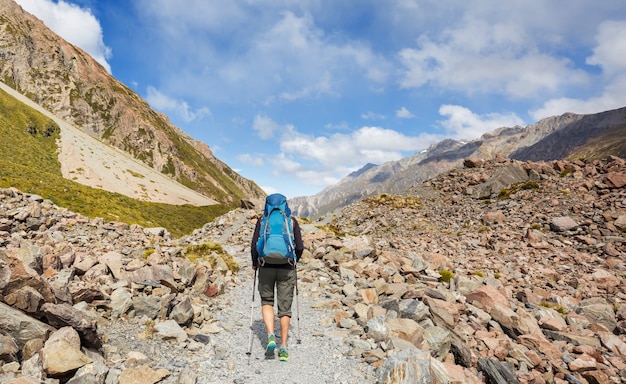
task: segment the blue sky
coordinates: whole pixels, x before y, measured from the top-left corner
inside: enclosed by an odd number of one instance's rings
[[[532,124],[542,118],[567,112],[592,113],[626,106],[626,7],[623,0],[476,0],[471,2],[446,0],[184,0],[16,0],[25,10],[36,15],[59,35],[88,52],[118,78],[195,139],[208,143],[216,156],[245,177],[255,180],[267,193],[280,192],[290,197],[314,194],[368,163],[378,164],[408,156],[446,138],[474,139],[498,127]]]

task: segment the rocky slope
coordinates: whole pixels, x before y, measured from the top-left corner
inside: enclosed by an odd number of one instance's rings
[[[58,161],[61,167],[61,173],[64,178],[81,184],[111,192],[116,192],[134,199],[152,202],[159,202],[172,205],[179,205],[188,204],[198,206],[216,205],[215,201],[177,182],[173,179],[123,152],[102,142],[54,115],[0,81],[0,92],[4,91],[16,100],[52,119],[58,126],[60,130],[60,138],[57,142]],[[21,148],[6,148],[7,152],[2,154],[7,158],[14,159],[19,162]],[[20,129],[19,125],[14,129]],[[14,134],[18,132],[9,132]]]
[[[38,19],[24,11],[13,0],[0,0],[0,80],[59,117],[102,141],[127,153],[151,167],[204,195],[221,203],[236,203],[242,198],[255,198],[264,196],[264,192],[253,182],[242,177],[213,155],[206,144],[197,141],[170,123],[166,116],[152,110],[147,103],[134,92],[107,73],[105,69],[83,51],[65,41],[51,31]]]
[[[560,159],[574,160],[578,159],[595,160],[611,155],[626,157],[626,108],[622,108],[595,114],[583,115],[568,113],[543,119],[535,124],[524,127],[506,127],[497,129],[469,142],[464,142],[448,139],[433,145],[426,150],[400,160],[379,165],[346,177],[336,184],[327,188],[314,196],[293,198],[290,202],[298,214],[313,217],[318,217],[350,203],[358,199],[380,193],[397,193],[438,174],[460,165],[465,158],[476,157],[486,160],[494,159],[498,155],[520,160],[546,161]]]
[[[294,344],[291,362],[271,366],[273,375],[285,382],[470,383],[626,383],[626,160],[613,157],[596,162],[521,162],[500,158],[495,160],[465,159],[464,165],[396,195],[386,194],[354,202],[327,224],[302,222],[306,250],[299,268],[299,284],[308,321],[319,322],[316,328],[307,323],[307,343],[324,336],[324,354]],[[247,303],[239,301],[253,284],[247,256],[257,210],[237,209],[183,238],[175,240],[161,230],[91,220],[58,208],[41,198],[5,188],[0,195],[0,297],[3,302],[0,339],[1,383],[68,382],[129,383],[138,381],[149,383],[266,382],[267,361],[254,359],[252,371],[245,369],[245,335],[248,331],[241,309]],[[332,365],[347,378],[328,376]]]

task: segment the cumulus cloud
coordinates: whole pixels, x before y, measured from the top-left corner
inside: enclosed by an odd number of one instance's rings
[[[587,59],[587,63],[591,65],[596,65],[601,67],[605,76],[609,78],[616,76],[624,76],[626,73],[626,55],[623,54],[626,52],[626,21],[608,21],[601,24],[596,38],[597,44],[593,50],[593,55]]]
[[[174,99],[164,94],[155,88],[150,86],[147,89],[147,94],[146,99],[151,106],[157,110],[164,112],[173,113],[184,121],[189,122],[200,119],[211,114],[209,108],[205,107],[199,108],[194,110],[189,106],[187,102]]]
[[[550,116],[558,115],[568,112],[573,112],[582,114],[599,112],[622,107],[626,104],[626,66],[626,56],[622,53],[626,51],[626,21],[608,21],[600,24],[596,37],[596,45],[593,49],[593,54],[586,59],[587,64],[597,66],[601,69],[599,84],[604,84],[598,95],[583,99],[567,97],[557,98],[546,101],[542,106],[531,111],[531,116],[537,120]]]
[[[413,118],[414,116],[407,108],[403,107],[396,111],[396,117],[406,119]]]
[[[317,165],[306,165],[300,162],[293,160],[293,158],[284,153],[280,153],[271,158],[271,163],[273,167],[273,176],[280,176],[288,175],[289,179],[293,180],[293,183],[301,183],[305,185],[320,187],[325,187],[336,183],[346,174],[350,172],[350,168],[339,164],[334,169]]]
[[[112,53],[111,49],[104,44],[102,29],[99,22],[89,9],[82,8],[74,4],[68,3],[62,0],[55,2],[51,0],[16,0],[17,3],[28,12],[35,15],[40,19],[52,30],[67,41],[79,47],[84,50],[99,63],[111,74],[111,68],[107,60],[111,58]]]
[[[524,121],[519,117],[512,113],[506,114],[491,113],[480,115],[473,112],[467,108],[456,105],[444,105],[439,108],[439,113],[447,118],[439,123],[448,131],[453,138],[470,140],[479,137],[484,133],[503,127],[512,127],[518,125],[524,125]]]
[[[265,161],[263,160],[263,156],[259,154],[242,154],[238,156],[237,155],[238,160],[245,164],[251,165],[257,167],[261,167],[265,165]]]
[[[521,38],[525,32],[500,23],[493,24],[475,20],[461,25],[456,29],[449,29],[434,37],[424,34],[417,39],[417,47],[402,49],[398,54],[403,67],[400,85],[404,88],[417,88],[429,85],[466,94],[480,93],[497,93],[514,98],[532,98],[546,92],[555,92],[569,84],[582,84],[588,81],[588,77],[583,71],[576,69],[569,59],[556,57],[541,51],[538,47],[534,46],[531,38]]]
[[[237,103],[244,100],[267,105],[275,103],[291,103],[306,99],[341,96],[345,84],[366,80],[369,84],[385,83],[394,69],[389,60],[362,42],[327,32],[319,26],[303,2],[271,2],[262,6],[232,2],[189,1],[183,8],[170,1],[143,1],[141,5],[150,16],[152,21],[146,28],[154,28],[154,32],[168,51],[175,52],[157,64],[165,70],[183,72],[169,83],[168,87],[177,87],[183,80],[190,92],[198,92],[198,96]],[[199,72],[203,74],[201,87],[197,86]],[[171,28],[182,24],[185,28]],[[184,39],[180,34],[185,33]]]
[[[275,176],[289,176],[299,183],[323,187],[336,183],[347,174],[360,168],[366,163],[381,164],[385,162],[399,159],[427,147],[431,144],[442,139],[440,136],[425,134],[415,137],[393,130],[374,126],[365,126],[351,132],[326,135],[317,135],[301,133],[291,125],[281,125],[266,116],[256,116],[254,128],[261,137],[277,137],[281,151],[277,154],[254,155],[255,160],[260,164],[260,156],[266,158],[271,165]],[[248,164],[252,162],[253,156],[243,154],[240,159]]]
[[[367,120],[384,120],[385,118],[385,116],[384,115],[375,113],[375,112],[370,111],[362,114],[361,113],[361,118]]]
[[[345,175],[347,170],[359,167],[368,162],[380,164],[387,161],[398,160],[407,153],[411,153],[426,147],[432,143],[424,141],[424,137],[411,137],[393,130],[377,127],[363,127],[350,133],[337,133],[327,136],[318,136],[300,133],[292,129],[282,136],[280,140],[280,150],[286,155],[306,161],[315,166],[318,171],[332,171],[334,178]]]
[[[384,58],[377,55],[368,47],[355,41],[335,41],[316,25],[314,20],[308,12],[300,16],[290,11],[282,11],[281,18],[252,38],[252,44],[248,53],[242,59],[246,62],[242,66],[247,68],[247,73],[256,77],[250,84],[263,87],[274,87],[278,85],[286,85],[286,91],[277,92],[275,98],[288,101],[323,95],[337,96],[342,83],[355,76],[364,77],[375,83],[384,82],[392,68]]]
[[[275,132],[280,129],[280,125],[267,116],[257,115],[254,119],[253,125],[253,129],[261,139],[266,140],[274,137]]]

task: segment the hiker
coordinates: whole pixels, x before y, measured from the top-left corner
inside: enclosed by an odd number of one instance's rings
[[[268,334],[266,354],[272,357],[277,346],[274,327],[274,302],[276,301],[280,326],[281,343],[278,349],[279,360],[284,362],[288,360],[287,342],[290,323],[292,313],[291,309],[297,276],[296,265],[302,254],[304,248],[299,225],[296,219],[292,216],[285,196],[278,194],[272,194],[267,197],[263,216],[259,218],[256,224],[252,240],[251,251],[253,269],[258,271],[258,289],[261,299],[263,320]],[[274,291],[276,287],[276,300]]]

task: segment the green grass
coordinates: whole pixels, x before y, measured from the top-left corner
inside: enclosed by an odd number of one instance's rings
[[[449,283],[454,276],[454,273],[451,271],[447,269],[443,269],[438,271],[441,277],[441,281],[447,283]]]
[[[195,264],[201,261],[208,261],[213,268],[215,268],[217,264],[216,256],[221,257],[231,271],[238,272],[240,267],[233,257],[224,250],[220,244],[214,243],[201,243],[203,244],[191,245],[184,250],[185,257]]]
[[[176,237],[189,233],[233,208],[222,204],[199,207],[188,205],[171,205],[159,203],[151,203],[133,199],[117,193],[113,193],[82,185],[62,177],[56,142],[60,134],[60,128],[50,119],[16,100],[0,89],[0,188],[14,187],[25,193],[36,194],[50,200],[57,205],[91,218],[100,217],[108,221],[116,221],[139,225],[143,227],[164,227]]]
[[[503,189],[499,192],[498,197],[503,200],[508,199],[513,195],[518,192],[522,190],[535,190],[540,188],[539,182],[534,181],[528,181],[524,182],[521,182],[513,184],[508,188]]]

